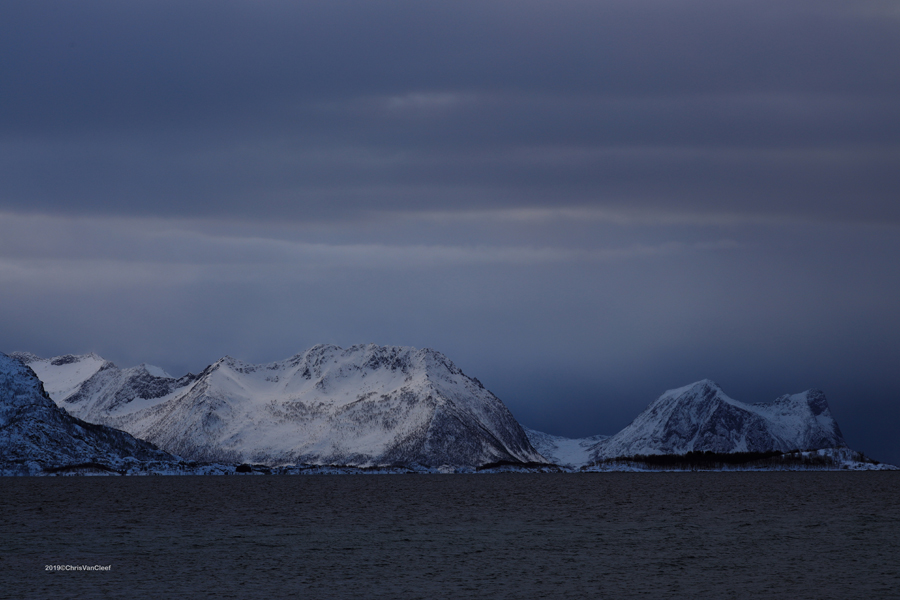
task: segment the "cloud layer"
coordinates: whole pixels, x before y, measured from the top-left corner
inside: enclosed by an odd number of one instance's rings
[[[6,7],[0,25],[0,278],[3,294],[0,334],[6,347],[48,354],[94,350],[124,365],[153,361],[174,373],[199,368],[227,353],[252,361],[278,360],[319,342],[369,342],[437,347],[487,384],[530,426],[572,436],[615,431],[662,390],[711,376],[738,400],[763,401],[811,387],[825,388],[851,445],[900,463],[900,448],[884,423],[899,423],[898,391],[900,256],[900,13],[891,2],[661,1],[295,2],[36,2]]]

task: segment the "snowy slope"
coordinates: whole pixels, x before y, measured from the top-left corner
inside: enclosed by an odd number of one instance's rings
[[[823,393],[816,390],[779,398],[772,404],[747,404],[731,399],[713,381],[703,380],[690,385],[665,392],[630,424],[617,434],[596,444],[591,450],[591,460],[623,456],[665,454],[684,454],[690,451],[736,452],[808,450],[846,446],[839,428],[831,415]]]
[[[40,472],[43,468],[93,462],[116,468],[126,462],[153,461],[177,461],[178,459],[127,433],[104,426],[88,423],[73,417],[57,406],[44,390],[41,382],[30,368],[17,360],[0,352],[0,474]]]
[[[178,378],[162,377],[145,367],[100,369],[69,395],[54,400],[78,417],[120,428],[191,460],[263,463],[273,465],[302,463],[356,465],[398,465],[402,464],[476,466],[494,462],[545,462],[530,444],[524,432],[501,401],[435,350],[367,345],[348,348],[320,345],[286,360],[264,365],[250,365],[227,356],[198,374]]]
[[[107,368],[112,364],[93,353],[86,355],[67,355],[45,359],[26,352],[13,352],[8,355],[29,366],[43,383],[45,391],[55,400],[66,397],[76,392],[81,385],[102,369]]]
[[[586,464],[591,460],[591,449],[600,441],[610,437],[605,435],[596,435],[585,438],[567,438],[553,435],[531,429],[525,428],[525,432],[530,442],[539,453],[553,463],[565,467],[576,468]]]

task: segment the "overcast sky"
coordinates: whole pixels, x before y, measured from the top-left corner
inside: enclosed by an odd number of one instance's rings
[[[615,434],[662,392],[708,376],[739,401],[764,402],[813,387],[823,389],[851,447],[900,465],[900,9],[896,2],[767,1],[373,1],[45,2],[4,2],[0,20],[0,351],[27,350],[45,356],[94,351],[124,367],[151,362],[176,375],[199,370],[226,354],[254,363],[284,359],[317,343],[370,343],[437,348],[498,395],[524,425],[561,435]]]

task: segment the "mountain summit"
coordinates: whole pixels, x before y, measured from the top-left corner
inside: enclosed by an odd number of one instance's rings
[[[682,454],[692,451],[708,451],[721,453],[783,451],[846,447],[842,434],[829,409],[823,392],[815,390],[780,397],[772,404],[746,404],[729,398],[717,384],[709,380],[702,380],[693,384],[665,392],[625,428],[613,436],[597,443],[589,452],[593,460],[636,455]]]

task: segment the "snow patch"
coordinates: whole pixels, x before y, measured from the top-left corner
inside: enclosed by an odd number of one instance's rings
[[[162,378],[173,379],[173,377],[165,371],[159,367],[152,365],[143,364],[142,366],[151,376]]]
[[[107,365],[113,364],[92,353],[85,355],[67,355],[51,358],[40,358],[32,354],[19,352],[12,355],[17,358],[23,354],[29,357],[27,364],[37,375],[42,382],[47,393],[56,401],[60,400],[76,392],[80,386]]]

